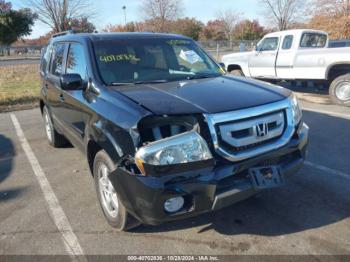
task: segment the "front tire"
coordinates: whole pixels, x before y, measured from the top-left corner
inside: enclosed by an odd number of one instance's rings
[[[94,161],[93,168],[93,172],[96,190],[98,197],[99,202],[104,215],[108,223],[119,231],[126,231],[130,229],[140,225],[140,222],[133,218],[127,211],[123,204],[120,200],[118,193],[115,189],[108,177],[111,172],[115,170],[115,166],[112,160],[104,150],[100,150],[96,155]]]
[[[230,71],[229,74],[236,76],[244,76],[244,75],[243,71],[239,69],[237,69]]]
[[[45,127],[45,131],[47,139],[50,145],[56,148],[59,148],[65,146],[68,142],[66,138],[62,135],[57,132],[54,127],[51,116],[47,107],[45,106],[44,105],[43,111],[43,115]]]
[[[350,106],[350,74],[346,74],[338,77],[333,80],[330,86],[329,90],[329,94],[333,102],[337,104],[348,106]]]

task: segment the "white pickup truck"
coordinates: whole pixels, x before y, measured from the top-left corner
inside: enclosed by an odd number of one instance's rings
[[[328,48],[328,34],[322,31],[303,29],[301,30],[289,30],[267,34],[258,44],[254,51],[229,54],[222,57],[222,62],[225,66],[226,70],[232,74],[237,75],[269,80],[322,80],[330,82],[329,94],[334,102],[345,105],[350,106],[350,47],[334,48]]]

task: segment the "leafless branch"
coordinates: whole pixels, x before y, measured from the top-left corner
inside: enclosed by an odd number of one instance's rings
[[[264,5],[265,9],[265,15],[268,20],[275,26],[280,30],[286,30],[294,24],[300,22],[304,22],[308,17],[305,11],[307,6],[309,2],[308,0],[260,0],[263,5]]]
[[[74,18],[80,18],[84,17],[89,18],[93,17],[95,13],[92,8],[91,0],[27,0],[28,3],[34,11],[39,17],[38,19],[43,23],[49,26],[53,31],[58,32],[66,30],[67,25],[67,21]]]

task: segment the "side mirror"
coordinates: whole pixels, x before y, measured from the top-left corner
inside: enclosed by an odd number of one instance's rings
[[[61,88],[64,90],[83,90],[83,81],[80,75],[78,74],[65,74],[60,77]]]
[[[220,67],[226,72],[226,68],[225,64],[221,62],[220,64],[219,62]]]

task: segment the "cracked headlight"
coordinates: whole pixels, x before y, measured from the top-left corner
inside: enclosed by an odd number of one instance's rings
[[[291,108],[292,109],[293,121],[294,125],[297,125],[301,120],[302,116],[302,112],[300,107],[299,104],[298,100],[295,94],[292,94],[290,98]]]
[[[135,160],[138,167],[143,174],[145,174],[144,164],[154,165],[159,166],[163,166],[175,164],[188,163],[206,160],[211,159],[212,155],[204,139],[195,131],[189,131],[181,134],[153,142],[143,147],[138,150],[135,156]]]

